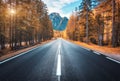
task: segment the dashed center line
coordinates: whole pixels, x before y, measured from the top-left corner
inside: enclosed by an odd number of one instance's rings
[[[59,76],[61,76],[61,55],[59,54],[58,56],[57,67],[56,75]]]
[[[57,51],[58,55],[57,59],[58,58],[57,60],[57,64],[56,75],[58,79],[58,81],[60,81],[61,73],[61,49],[60,51],[61,47],[61,43],[60,42],[58,49],[58,53]]]

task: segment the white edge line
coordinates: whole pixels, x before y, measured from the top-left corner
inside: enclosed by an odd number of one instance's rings
[[[36,49],[40,47],[40,46],[37,47],[27,51],[14,56],[7,59],[0,62],[0,64],[2,64],[11,60],[23,55],[27,53]]]
[[[83,47],[82,48],[87,50],[90,51],[92,50],[81,46],[79,47]]]
[[[89,51],[91,51],[91,49],[83,47],[83,46],[73,43],[74,44],[80,47]]]
[[[118,61],[112,58],[108,57],[105,57],[108,59],[115,62],[120,64],[120,61]]]
[[[93,51],[95,54],[100,55],[101,55],[99,52]]]

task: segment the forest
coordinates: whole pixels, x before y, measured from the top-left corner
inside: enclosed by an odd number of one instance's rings
[[[40,0],[0,0],[0,50],[8,49],[11,50],[15,50],[20,48],[37,44],[43,41],[51,39],[53,36],[52,22],[51,22],[49,18],[48,11],[46,4],[44,4],[44,2]],[[2,51],[0,51],[0,54],[2,54]]]
[[[68,37],[72,40],[84,42],[89,43],[91,42],[98,45],[103,46],[107,46],[116,47],[120,46],[120,1],[118,0],[83,0],[81,4],[77,7],[75,9],[70,17],[67,27],[67,33]]]

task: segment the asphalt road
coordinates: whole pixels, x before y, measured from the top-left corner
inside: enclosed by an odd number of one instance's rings
[[[28,52],[22,55],[9,60],[4,62],[0,64],[0,81],[120,81],[120,64],[109,59],[105,56],[100,54],[101,55],[92,52],[94,51],[87,50],[79,46],[62,39],[58,39],[41,46],[40,46],[31,51]]]

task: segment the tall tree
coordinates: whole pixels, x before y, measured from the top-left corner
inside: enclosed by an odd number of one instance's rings
[[[6,37],[8,37],[8,39],[7,41],[9,42],[10,48],[14,49],[15,48],[23,46],[23,44],[26,45],[32,45],[36,43],[40,43],[43,37],[45,39],[43,40],[51,39],[53,35],[52,24],[49,18],[47,10],[47,6],[42,2],[44,1],[38,0],[0,0],[0,32],[0,47],[4,48],[6,41]],[[5,31],[6,29],[7,31]],[[7,34],[5,33],[7,32]]]
[[[112,0],[112,47],[116,47],[116,32],[115,21],[115,17],[116,5],[115,0]]]

